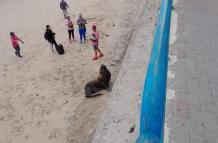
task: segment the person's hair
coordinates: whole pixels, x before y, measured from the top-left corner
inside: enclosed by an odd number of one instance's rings
[[[51,25],[46,25],[46,29],[48,29],[50,26]]]
[[[96,29],[96,26],[94,25],[92,25],[92,29]]]
[[[14,36],[14,32],[10,32],[10,36]]]

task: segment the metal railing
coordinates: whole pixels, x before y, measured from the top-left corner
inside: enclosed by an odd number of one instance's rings
[[[169,40],[170,30],[171,16],[172,0],[162,0],[158,19],[155,32],[152,50],[148,67],[146,78],[144,85],[144,89],[143,93],[141,109],[140,124],[140,134],[136,142],[137,143],[163,143],[164,133],[165,106],[166,98],[167,71],[168,65],[168,56]]]

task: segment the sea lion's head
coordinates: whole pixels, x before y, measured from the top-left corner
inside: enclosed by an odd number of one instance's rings
[[[109,82],[111,78],[111,73],[110,72],[104,64],[102,64],[100,68],[99,74],[104,81]]]
[[[106,70],[107,69],[105,65],[103,64],[101,64],[100,71],[102,70]]]
[[[107,67],[103,64],[101,64],[100,71],[99,70],[100,75],[104,75],[106,71],[107,72],[108,71]]]

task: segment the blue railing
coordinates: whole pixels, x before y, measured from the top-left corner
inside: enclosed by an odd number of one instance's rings
[[[166,98],[166,88],[167,78],[168,56],[169,38],[170,30],[171,14],[172,0],[162,0],[158,19],[155,33],[154,38],[153,45],[148,68],[146,78],[144,85],[144,89],[143,93],[141,109],[140,126],[140,134],[136,142],[137,143],[163,143],[164,133],[165,106]]]

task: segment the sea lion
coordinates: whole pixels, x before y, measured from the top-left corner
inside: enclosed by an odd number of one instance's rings
[[[89,82],[85,85],[85,91],[86,97],[93,97],[98,95],[102,95],[100,94],[95,94],[96,92],[109,88],[109,83],[111,78],[111,74],[109,70],[107,69],[105,65],[102,64],[100,68],[99,74],[97,78],[97,79],[94,80]]]

